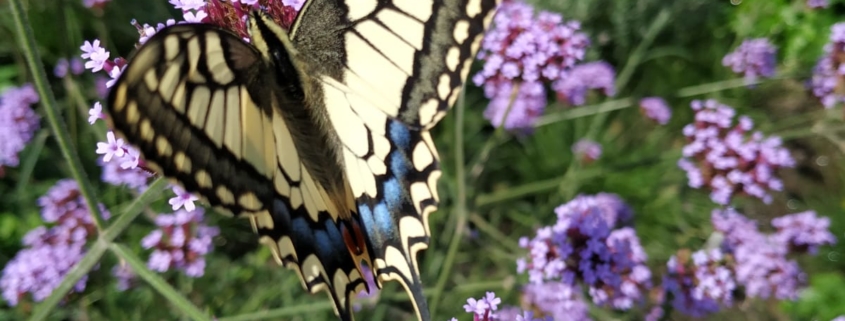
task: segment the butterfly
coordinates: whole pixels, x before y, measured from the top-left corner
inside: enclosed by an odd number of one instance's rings
[[[429,131],[455,102],[499,0],[307,0],[288,31],[259,9],[250,12],[247,24],[249,43],[229,30],[207,24],[178,24],[158,31],[136,50],[108,96],[109,122],[115,133],[139,149],[148,167],[198,195],[218,211],[249,219],[261,242],[268,245],[277,261],[296,272],[308,292],[327,291],[341,320],[352,320],[351,296],[366,288],[361,264],[371,267],[379,287],[384,281],[397,280],[410,295],[418,320],[430,320],[417,262],[417,252],[427,248],[431,233],[427,216],[437,208],[438,155]]]

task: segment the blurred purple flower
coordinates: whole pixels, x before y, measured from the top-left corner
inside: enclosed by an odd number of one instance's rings
[[[590,163],[597,160],[601,156],[602,152],[602,146],[598,143],[592,140],[586,139],[579,139],[572,147],[572,152],[578,156],[585,163]]]
[[[35,132],[39,127],[40,118],[30,106],[38,102],[39,98],[31,84],[26,84],[20,87],[8,89],[0,95],[0,170],[4,166],[17,166],[19,163],[18,155],[32,138]]]
[[[813,75],[808,85],[814,94],[826,108],[832,108],[837,104],[845,101],[845,94],[840,89],[845,83],[845,68],[843,68],[843,53],[845,53],[845,23],[836,23],[831,28],[830,42],[825,45],[823,56],[818,61],[813,70]]]
[[[24,249],[18,252],[15,256],[4,268],[0,281],[3,297],[10,305],[15,306],[30,293],[34,302],[41,301],[51,294],[71,268],[85,255],[85,243],[93,237],[95,228],[91,214],[74,180],[67,179],[58,181],[48,192],[37,200],[41,210],[41,215],[45,222],[52,223],[52,227],[41,226],[27,233],[23,239]],[[73,288],[73,292],[82,292],[88,279],[86,275]],[[101,205],[99,206],[104,219],[109,217],[108,211]]]
[[[364,279],[369,290],[364,290],[360,291],[357,295],[357,299],[370,299],[377,298],[380,293],[380,289],[376,283],[375,278],[372,271],[370,267],[365,264],[361,266],[361,271]],[[361,302],[353,302],[353,309],[358,312],[362,307]],[[373,306],[376,301],[372,301]]]
[[[672,114],[671,109],[666,102],[662,98],[658,97],[648,97],[640,100],[639,104],[641,112],[648,118],[653,120],[661,125],[665,125],[669,120]]]
[[[724,210],[713,210],[711,217],[715,229],[724,234],[725,238],[722,247],[725,253],[733,256],[735,274],[737,283],[745,288],[745,295],[752,298],[770,298],[795,300],[807,278],[794,260],[788,260],[787,256],[790,252],[799,253],[807,252],[808,247],[824,244],[831,244],[835,241],[828,231],[824,219],[817,219],[813,213],[801,213],[781,219],[776,219],[771,223],[780,230],[770,236],[759,232],[754,222],[733,209],[729,208]]]
[[[777,49],[765,38],[745,39],[742,44],[734,51],[726,55],[722,61],[723,65],[729,67],[736,73],[743,75],[747,83],[752,83],[759,78],[769,78],[775,75],[777,62],[776,57]]]
[[[99,7],[101,7],[105,5],[105,3],[109,2],[111,0],[83,0],[83,5],[88,8]]]
[[[787,244],[792,252],[808,252],[811,254],[816,254],[819,246],[826,245],[830,245],[836,243],[836,238],[829,232],[830,220],[828,217],[817,217],[815,210],[788,215],[773,219],[771,223],[778,231],[773,235],[780,243]]]
[[[615,96],[615,69],[609,64],[602,61],[597,61],[578,65],[571,69],[568,74],[553,83],[552,87],[559,95],[564,100],[572,105],[579,106],[585,104],[588,90],[600,90],[607,96]]]
[[[541,314],[548,317],[542,320],[564,321],[585,321],[590,320],[589,315],[589,307],[582,295],[580,289],[566,284],[562,282],[553,281],[540,284],[527,284],[522,288],[523,293],[522,302],[524,307],[543,313]]]
[[[721,205],[727,205],[735,195],[747,195],[761,199],[766,203],[772,202],[768,190],[782,191],[782,182],[774,175],[777,170],[784,167],[793,167],[795,163],[786,148],[782,147],[780,138],[776,137],[765,138],[761,132],[754,132],[748,135],[754,127],[750,117],[740,116],[737,125],[733,124],[735,110],[714,100],[695,100],[690,104],[695,112],[695,121],[684,128],[683,132],[689,142],[683,149],[683,157],[678,161],[678,166],[686,171],[690,187],[697,188],[706,187],[711,189],[710,199]]]
[[[494,19],[494,25],[485,35],[478,58],[486,62],[482,71],[473,76],[474,84],[484,87],[485,95],[492,100],[485,113],[485,117],[495,126],[503,126],[509,130],[531,128],[542,113],[546,103],[546,90],[543,83],[555,81],[566,75],[566,71],[582,59],[589,41],[581,31],[579,22],[565,22],[559,14],[542,11],[535,16],[534,10],[531,6],[520,1],[509,1],[502,4]],[[513,99],[512,106],[504,121],[505,112]]]
[[[113,277],[115,277],[117,283],[116,284],[118,291],[125,291],[129,289],[133,284],[137,276],[128,264],[122,263],[113,267],[111,273]]]
[[[813,9],[820,8],[827,8],[829,4],[828,0],[807,0],[807,6],[810,8],[815,8]]]
[[[517,260],[517,272],[522,273],[528,272],[531,284],[542,284],[549,281],[558,281],[569,286],[576,286],[577,281],[583,282],[594,303],[619,309],[628,309],[643,300],[642,293],[651,287],[650,281],[651,273],[645,264],[646,256],[633,229],[629,227],[613,229],[621,221],[626,221],[631,214],[627,206],[617,196],[610,194],[602,194],[594,196],[580,195],[568,203],[560,206],[555,210],[559,219],[553,226],[540,228],[534,238],[530,240],[524,237],[520,241],[520,246],[529,250],[529,257]]]
[[[195,210],[190,212],[183,210],[176,211],[172,214],[159,214],[155,221],[159,229],[153,231],[141,240],[142,247],[146,249],[153,249],[147,265],[152,271],[165,272],[171,269],[181,270],[189,277],[199,277],[204,274],[205,266],[205,255],[212,250],[212,238],[220,233],[216,227],[210,227],[204,224],[203,219],[204,212],[201,207]]]

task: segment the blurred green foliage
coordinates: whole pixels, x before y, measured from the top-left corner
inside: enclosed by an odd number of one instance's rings
[[[760,131],[782,136],[800,165],[781,172],[786,186],[771,205],[739,198],[733,205],[765,226],[771,217],[811,209],[832,219],[831,231],[841,240],[845,238],[843,178],[845,135],[831,128],[842,128],[842,108],[825,111],[803,86],[829,35],[829,27],[844,15],[845,3],[836,1],[826,10],[808,10],[803,1],[773,0],[740,2],[704,0],[667,1],[655,0],[533,0],[537,8],[563,13],[565,19],[581,20],[593,43],[586,60],[605,60],[630,77],[619,86],[616,98],[592,97],[591,103],[630,97],[664,96],[674,109],[670,124],[657,127],[642,117],[636,107],[547,123],[530,135],[515,136],[498,134],[481,115],[486,103],[480,89],[467,85],[464,122],[457,124],[454,112],[437,127],[434,134],[445,171],[440,183],[441,209],[430,217],[433,235],[431,247],[421,255],[422,276],[438,321],[454,316],[468,320],[461,307],[468,297],[480,297],[484,291],[495,291],[508,304],[519,303],[518,285],[527,281],[524,275],[516,275],[514,260],[524,254],[516,240],[554,221],[553,209],[579,193],[616,192],[634,208],[636,228],[656,276],[664,269],[666,260],[680,248],[700,249],[712,231],[708,217],[714,207],[706,192],[687,188],[685,173],[676,166],[684,140],[680,129],[691,120],[690,100],[713,97],[752,117]],[[210,214],[211,224],[222,227],[204,277],[194,280],[171,272],[162,276],[203,311],[226,320],[279,319],[290,320],[335,320],[327,297],[306,295],[294,273],[276,266],[267,250],[257,245],[247,222]],[[114,56],[127,56],[138,37],[131,20],[153,24],[178,15],[166,1],[114,0],[101,9],[86,9],[79,0],[28,0],[29,15],[45,65],[51,70],[57,58],[78,56],[83,40],[101,39]],[[70,176],[53,139],[46,132],[20,155],[27,162],[19,168],[7,168],[0,188],[0,266],[15,256],[23,234],[41,224],[36,201],[56,180]],[[708,319],[715,320],[827,320],[845,313],[845,297],[840,290],[845,283],[845,241],[801,261],[811,285],[798,302],[788,303],[746,301]],[[118,260],[107,254],[99,269],[92,274],[85,293],[72,295],[50,319],[56,320],[168,320],[181,318],[179,312],[152,288],[141,284],[127,292],[117,292],[108,271]],[[101,201],[116,212],[135,197],[128,191],[96,181],[101,172],[95,161],[95,143],[104,137],[104,126],[87,126],[87,109],[95,99],[92,75],[88,74],[70,79],[50,79],[72,137]],[[779,78],[754,87],[720,88],[721,81],[737,78],[720,60],[746,37],[769,37],[779,48]],[[31,81],[15,39],[11,16],[4,2],[0,2],[0,88]],[[366,305],[358,315],[359,320],[390,320],[407,317],[410,306],[401,288],[389,282],[377,305]],[[151,216],[169,209],[162,199],[117,240],[145,258],[138,241],[153,228]],[[599,161],[584,166],[573,161],[570,145],[584,136],[602,143],[605,152]],[[9,308],[1,304],[0,319],[17,320],[31,313],[31,303]],[[640,312],[618,313],[594,310],[596,320],[639,320]],[[573,110],[554,103],[545,111],[550,118]],[[459,178],[467,183],[466,199],[457,196]],[[464,150],[466,163],[456,164],[456,148]],[[655,25],[662,13],[670,17],[664,25]],[[449,256],[451,244],[457,245],[452,262]],[[34,166],[31,175],[25,175],[24,166]],[[458,129],[463,131],[463,141],[456,141]],[[689,95],[695,89],[705,94]]]

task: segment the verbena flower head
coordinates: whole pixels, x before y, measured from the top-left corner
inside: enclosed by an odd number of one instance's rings
[[[792,252],[808,252],[811,254],[816,254],[818,250],[819,246],[836,244],[836,238],[829,232],[830,220],[828,217],[818,217],[815,211],[807,211],[799,213],[788,215],[773,219],[771,223],[778,231],[773,235],[780,243],[787,244]]]
[[[745,39],[742,44],[734,51],[726,55],[722,60],[722,64],[730,68],[736,73],[743,75],[747,82],[751,83],[755,81],[759,78],[769,78],[775,75],[777,62],[776,57],[777,49],[765,38]]]
[[[528,273],[531,284],[542,284],[549,281],[560,282],[570,286],[576,286],[577,282],[581,282],[588,288],[588,292],[595,304],[609,306],[618,309],[628,309],[643,300],[642,293],[650,287],[651,273],[645,265],[646,256],[633,229],[629,227],[614,229],[620,221],[625,221],[631,213],[618,197],[602,194],[595,196],[581,195],[556,209],[558,220],[556,224],[539,229],[534,239],[520,238],[520,246],[529,249],[529,258],[517,260],[517,269],[519,273]]]
[[[165,272],[171,269],[177,269],[183,271],[187,276],[198,277],[204,275],[205,265],[205,255],[212,250],[212,238],[220,233],[216,227],[206,226],[203,221],[204,212],[200,207],[195,210],[190,212],[183,210],[179,210],[172,214],[159,214],[155,221],[159,228],[150,233],[142,239],[141,244],[145,249],[153,249],[147,265],[152,271]]]
[[[813,70],[813,75],[808,84],[814,94],[826,108],[831,108],[835,105],[845,101],[845,93],[840,89],[845,83],[845,68],[842,66],[845,61],[845,23],[836,23],[831,28],[830,42],[824,48],[824,54],[818,61]]]
[[[559,98],[575,106],[585,105],[587,96],[590,90],[601,90],[605,96],[615,96],[615,82],[616,74],[614,68],[609,64],[602,61],[579,64],[571,69],[566,76],[554,82],[552,87],[558,94]]]
[[[12,306],[16,305],[23,299],[29,297],[36,302],[41,301],[51,294],[65,276],[82,258],[85,253],[85,243],[94,237],[95,228],[90,211],[81,194],[75,181],[71,180],[61,180],[37,201],[41,209],[41,215],[45,222],[53,224],[49,228],[42,225],[26,234],[23,239],[24,249],[18,252],[12,260],[7,263],[0,278],[0,286],[4,299]],[[81,292],[85,287],[87,277],[83,277],[73,288],[73,292]],[[109,213],[100,205],[102,216],[108,219]]]
[[[69,60],[65,58],[61,58],[57,61],[53,72],[56,77],[61,78],[66,77],[69,73],[75,75],[80,75],[84,70],[84,65],[82,61],[78,58],[74,57]]]
[[[640,110],[645,116],[661,125],[665,125],[670,119],[672,114],[671,109],[668,105],[665,100],[659,97],[648,97],[640,100],[639,104]]]
[[[719,249],[697,251],[691,254],[687,251],[679,251],[678,255],[672,256],[667,263],[667,273],[663,279],[664,290],[671,294],[673,308],[683,313],[695,317],[700,317],[718,311],[721,306],[730,306],[732,302],[733,291],[737,288],[733,272]]]
[[[492,100],[484,115],[495,127],[503,126],[507,129],[523,129],[530,128],[542,113],[546,103],[546,90],[543,83],[556,81],[566,76],[568,70],[583,58],[589,41],[585,34],[580,32],[580,24],[574,21],[564,22],[561,16],[554,13],[542,11],[536,14],[531,6],[520,1],[508,1],[501,5],[494,19],[493,26],[486,32],[478,58],[485,62],[484,69],[473,77],[474,84],[484,87],[485,95]],[[512,100],[512,107],[504,121],[502,119]]]
[[[735,112],[733,108],[719,103],[714,100],[694,100],[691,105],[695,113],[695,121],[684,128],[683,132],[689,142],[683,149],[683,156],[677,164],[686,171],[690,187],[697,188],[705,187],[711,190],[710,199],[718,204],[725,205],[736,195],[746,195],[758,198],[767,203],[771,202],[769,191],[782,191],[782,181],[775,176],[778,169],[785,167],[792,167],[796,164],[786,148],[782,147],[780,138],[776,137],[765,138],[761,132],[752,132],[753,123],[749,117],[741,116],[736,124],[734,122]]]
[[[19,162],[18,154],[32,138],[35,131],[39,129],[40,118],[35,112],[31,106],[40,100],[32,85],[27,84],[20,87],[13,87],[5,90],[0,97],[0,170],[5,166],[17,166]]]

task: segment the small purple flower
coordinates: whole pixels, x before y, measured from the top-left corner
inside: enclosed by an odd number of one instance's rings
[[[807,0],[807,6],[810,8],[816,9],[821,8],[827,8],[829,4],[828,0]]]
[[[722,64],[732,69],[735,73],[742,74],[745,78],[747,83],[752,83],[759,78],[769,78],[775,75],[776,67],[776,57],[777,49],[765,38],[747,39],[734,51],[726,55],[723,59]]]
[[[600,90],[607,96],[615,96],[615,69],[609,64],[602,61],[579,64],[570,70],[568,75],[553,83],[552,87],[562,99],[575,106],[579,106],[585,104],[588,91],[593,90]]]
[[[480,299],[470,298],[467,299],[467,303],[463,306],[466,312],[473,314],[475,321],[489,321],[500,320],[497,313],[499,304],[501,303],[501,299],[497,297],[494,292],[486,292],[486,296]]]
[[[122,263],[113,267],[111,273],[115,278],[117,283],[116,284],[118,291],[125,291],[131,288],[137,276],[128,264]]]
[[[86,69],[91,69],[93,73],[101,70],[106,67],[106,63],[108,60],[110,53],[100,46],[99,40],[94,40],[94,42],[85,41],[83,45],[79,48],[83,51],[82,58],[89,60],[84,65]]]
[[[671,109],[666,102],[662,98],[658,97],[648,97],[640,100],[639,104],[641,112],[648,118],[653,120],[661,125],[665,125],[669,120],[672,114]]]
[[[361,299],[370,299],[379,298],[380,290],[377,284],[373,273],[370,267],[366,265],[362,265],[361,270],[362,274],[367,286],[368,290],[366,289],[361,291],[357,294],[356,298]],[[362,307],[361,303],[357,302],[353,303],[354,311],[359,311]]]
[[[32,85],[27,84],[20,87],[8,89],[0,95],[0,171],[5,166],[17,166],[19,162],[18,154],[32,138],[35,131],[39,129],[40,118],[31,107],[40,100]]]
[[[819,246],[835,244],[836,238],[829,232],[830,220],[828,217],[817,217],[815,210],[788,215],[773,219],[771,223],[778,231],[773,236],[784,244],[787,244],[793,252],[808,252],[811,254],[816,254]]]
[[[172,189],[176,196],[168,200],[174,211],[178,210],[179,208],[184,207],[186,211],[193,211],[196,207],[194,201],[200,200],[197,196],[185,191],[181,186],[175,185]]]
[[[776,137],[765,138],[760,132],[751,132],[754,122],[742,115],[736,124],[733,124],[735,112],[731,107],[721,104],[714,100],[695,100],[690,104],[695,112],[695,122],[684,127],[683,132],[689,142],[682,150],[683,157],[678,161],[678,166],[686,171],[690,187],[697,188],[706,187],[711,190],[711,200],[720,205],[727,205],[735,195],[746,195],[760,199],[767,203],[771,202],[770,190],[778,191],[783,188],[782,183],[774,174],[780,168],[794,166],[794,161],[786,148],[782,147],[780,138]]]
[[[216,227],[208,227],[203,222],[203,211],[200,207],[195,210],[190,212],[183,210],[176,211],[172,214],[159,214],[156,218],[156,224],[160,228],[153,231],[142,239],[141,244],[146,249],[153,249],[147,264],[152,271],[164,272],[173,269],[182,270],[187,276],[198,277],[204,275],[205,265],[205,255],[212,250],[212,238],[220,233]]]
[[[97,143],[97,147],[96,154],[103,154],[103,161],[108,162],[114,157],[120,158],[124,156],[125,150],[123,146],[124,142],[123,139],[116,139],[114,134],[111,130],[107,134],[107,142],[101,142]]]
[[[102,106],[99,102],[95,102],[95,103],[91,109],[89,109],[89,115],[88,122],[93,125],[98,119],[105,119],[105,115],[102,111]]]
[[[586,139],[581,139],[572,146],[572,152],[580,157],[583,162],[588,163],[598,160],[602,153],[602,148],[600,144],[592,140]]]
[[[523,130],[530,129],[541,115],[546,104],[546,90],[543,83],[558,80],[567,75],[567,71],[583,58],[589,39],[580,31],[580,24],[576,22],[564,22],[560,15],[543,11],[536,14],[531,6],[520,1],[511,1],[502,3],[494,19],[494,25],[485,35],[478,57],[486,63],[481,71],[473,77],[474,84],[484,87],[485,95],[492,100],[485,113],[485,117],[495,126],[503,126],[509,130]],[[509,105],[510,110],[505,117]]]
[[[111,0],[83,0],[83,5],[88,8],[101,7],[103,7],[106,3],[110,1]]]
[[[130,153],[123,157],[120,162],[116,161],[107,162],[101,161],[100,164],[103,168],[101,179],[104,182],[117,186],[126,186],[140,192],[146,189],[148,180],[152,175],[148,172],[139,168],[134,168],[130,166],[133,161],[137,164],[138,156],[136,149],[130,149]]]

